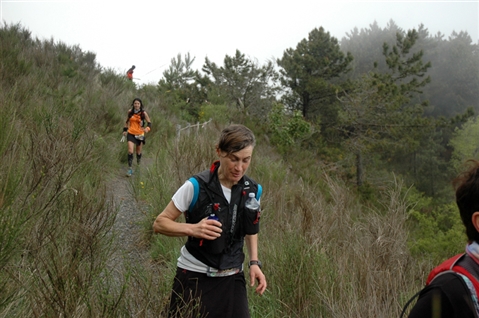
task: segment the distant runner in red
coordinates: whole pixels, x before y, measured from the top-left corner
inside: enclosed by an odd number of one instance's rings
[[[133,80],[133,72],[135,68],[135,65],[133,65],[127,72],[127,76],[129,80]]]

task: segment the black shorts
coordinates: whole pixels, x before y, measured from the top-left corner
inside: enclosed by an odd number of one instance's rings
[[[230,276],[222,277],[209,277],[205,274],[188,271],[177,267],[176,277],[174,278],[173,287],[168,315],[169,318],[190,317],[229,318],[250,318],[248,305],[245,276],[243,272]]]
[[[146,142],[145,143],[146,138],[144,136],[142,140],[135,138],[135,135],[128,133],[127,134],[127,141],[132,142],[136,145],[138,146],[142,144],[141,143],[145,144]]]

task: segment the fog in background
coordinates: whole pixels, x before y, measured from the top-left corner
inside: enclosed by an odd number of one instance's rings
[[[417,28],[422,22],[432,35],[440,32],[447,37],[453,32],[467,31],[475,44],[479,39],[479,2],[451,1],[447,2],[429,1],[418,2],[414,1],[338,1],[325,3],[317,0],[301,0],[285,3],[274,1],[253,1],[231,2],[211,0],[197,1],[190,0],[170,2],[136,1],[101,1],[1,1],[0,10],[2,22],[9,24],[19,23],[40,39],[52,39],[71,45],[79,45],[82,50],[96,53],[98,63],[105,68],[112,68],[119,72],[125,72],[132,64],[136,65],[135,75],[137,83],[157,83],[173,57],[179,53],[183,55],[189,52],[196,59],[193,68],[201,69],[206,56],[212,61],[221,65],[225,55],[234,55],[236,49],[261,63],[281,57],[285,49],[296,46],[312,29],[322,27],[339,40],[356,27],[367,28],[375,21],[383,29],[391,19],[404,30]]]

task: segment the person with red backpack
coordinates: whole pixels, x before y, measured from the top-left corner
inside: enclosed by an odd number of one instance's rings
[[[479,291],[479,161],[473,160],[467,160],[468,168],[453,180],[453,184],[456,190],[456,202],[465,228],[468,241],[465,252],[457,255],[447,260],[432,270],[427,279],[425,288],[420,291],[418,300],[409,314],[408,318],[427,318],[431,317],[438,318],[458,318],[479,317],[478,295]]]
[[[127,71],[127,77],[131,82],[133,79],[133,74],[135,67],[135,65],[131,65],[133,66]]]
[[[142,155],[142,147],[145,142],[145,133],[149,132],[151,128],[151,122],[148,114],[143,108],[143,104],[140,98],[135,98],[132,103],[131,108],[128,112],[127,119],[124,126],[123,131],[123,136],[127,136],[128,148],[128,167],[127,176],[131,176],[133,172],[132,166],[133,160],[133,155],[136,145],[136,152],[137,164],[140,164],[141,159]]]

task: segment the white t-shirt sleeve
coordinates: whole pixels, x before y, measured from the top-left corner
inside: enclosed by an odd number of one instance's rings
[[[183,212],[187,211],[191,202],[193,198],[194,192],[194,188],[192,183],[188,180],[176,191],[177,192],[173,195],[172,200],[174,204],[179,211]]]

